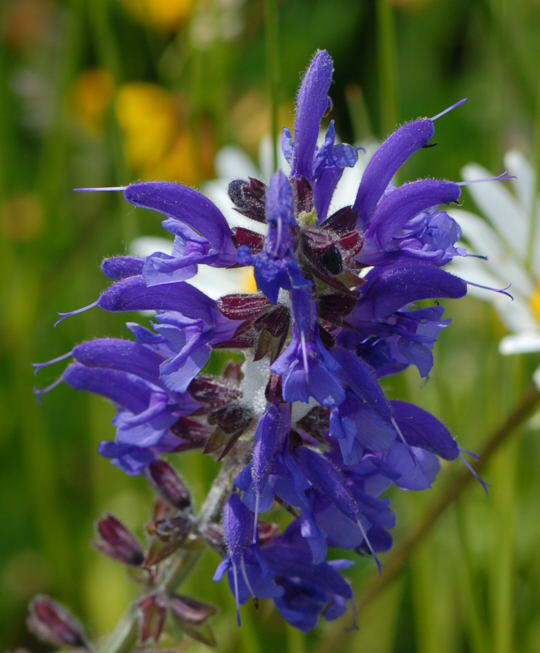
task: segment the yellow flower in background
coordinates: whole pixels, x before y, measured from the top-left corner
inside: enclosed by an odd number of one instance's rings
[[[115,103],[115,107],[118,121],[124,135],[124,147],[127,160],[136,170],[152,170],[163,158],[170,146],[175,132],[178,108],[175,98],[165,89],[155,84],[140,82],[124,84],[119,88]]]
[[[113,96],[114,86],[114,81],[110,73],[103,69],[97,68],[83,71],[75,82],[73,90],[73,106],[75,119],[91,134],[99,134],[103,128],[105,112]]]
[[[181,95],[170,91],[157,84],[146,82],[131,82],[115,87],[114,78],[104,69],[90,69],[81,73],[74,84],[72,100],[73,119],[81,125],[86,133],[94,136],[102,134],[107,107],[112,103],[122,135],[125,160],[133,173],[143,178],[178,181],[191,186],[212,175],[215,147],[211,125],[201,123],[186,129],[187,106]]]
[[[128,12],[140,22],[165,31],[177,29],[189,16],[197,0],[124,0],[123,4]]]
[[[185,128],[185,108],[180,97],[155,84],[138,82],[123,85],[118,90],[115,105],[118,121],[123,134],[125,156],[128,163],[136,173],[145,178],[180,181],[191,186],[210,174],[214,152],[214,146],[210,128],[205,128],[194,134]]]

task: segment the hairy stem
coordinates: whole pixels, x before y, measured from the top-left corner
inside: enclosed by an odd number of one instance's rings
[[[227,500],[231,493],[234,480],[246,463],[251,450],[251,437],[247,437],[238,443],[235,453],[230,455],[225,461],[215,479],[204,503],[194,524],[194,533],[198,534],[208,525],[218,519]],[[187,577],[193,570],[205,550],[202,546],[196,549],[181,549],[168,559],[168,566],[159,584],[151,589],[152,593],[169,593],[175,590]],[[144,588],[140,596],[135,600],[117,626],[97,649],[101,653],[120,653],[130,650],[137,637],[137,606],[141,598],[148,592]]]

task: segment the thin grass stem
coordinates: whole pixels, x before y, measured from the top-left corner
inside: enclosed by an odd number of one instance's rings
[[[265,0],[265,28],[266,50],[266,67],[268,83],[268,91],[270,107],[270,131],[272,142],[272,164],[273,172],[277,170],[279,162],[278,149],[278,136],[279,82],[280,76],[279,53],[278,13],[276,0]]]
[[[396,41],[393,12],[389,0],[377,0],[377,46],[379,89],[379,101],[381,117],[381,129],[384,134],[391,132],[396,126],[398,119],[396,75]]]

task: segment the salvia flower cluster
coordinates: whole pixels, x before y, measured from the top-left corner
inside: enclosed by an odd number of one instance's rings
[[[423,118],[402,125],[383,142],[368,163],[352,204],[329,215],[331,198],[345,167],[355,166],[360,149],[337,142],[333,122],[319,140],[322,119],[331,107],[332,58],[321,50],[313,58],[299,89],[294,135],[284,131],[282,146],[291,173],[275,172],[267,185],[258,179],[234,180],[228,194],[237,211],[267,229],[230,228],[219,209],[193,188],[166,182],[136,183],[119,189],[131,204],[166,216],[162,227],[175,237],[172,254],[157,252],[144,259],[125,255],[104,260],[102,270],[113,282],[92,305],[60,316],[64,318],[96,306],[108,312],[155,311],[149,327],[127,322],[134,339],[101,338],[82,343],[54,361],[73,359],[57,382],[108,397],[117,407],[115,440],[102,443],[99,451],[128,474],[146,474],[179,514],[156,520],[162,543],[147,554],[111,515],[99,524],[99,549],[131,565],[155,566],[183,542],[195,522],[189,516],[189,494],[159,455],[198,448],[244,465],[227,490],[221,524],[208,523],[205,537],[224,555],[214,580],[227,576],[237,607],[252,598],[271,598],[285,619],[304,632],[313,628],[320,616],[331,621],[346,612],[354,594],[342,573],[352,562],[330,558],[334,546],[374,557],[391,548],[395,516],[384,493],[391,485],[406,491],[430,488],[440,468],[440,458],[451,461],[463,455],[455,439],[440,421],[417,405],[386,398],[380,379],[414,366],[427,378],[433,365],[432,347],[449,321],[437,301],[417,306],[418,301],[464,297],[468,283],[442,268],[455,257],[468,254],[456,244],[462,231],[441,206],[459,201],[461,184],[439,179],[421,179],[395,187],[390,180],[414,153],[431,145],[437,117]],[[201,263],[217,269],[252,266],[259,292],[228,294],[215,301],[189,283]],[[244,364],[228,363],[220,377],[205,374],[205,367],[214,349],[242,351]],[[289,512],[289,524],[282,532],[262,516],[278,506]],[[161,614],[178,598],[150,598],[141,609]],[[176,538],[163,536],[164,522],[172,533],[184,533]]]

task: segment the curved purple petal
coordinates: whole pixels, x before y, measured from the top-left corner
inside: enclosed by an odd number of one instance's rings
[[[151,393],[147,384],[141,380],[126,373],[111,369],[94,367],[90,368],[78,363],[73,363],[67,367],[63,375],[63,380],[75,389],[86,391],[101,395],[122,406],[134,413],[140,413],[147,408]]]
[[[434,125],[432,119],[421,119],[404,124],[390,135],[381,145],[373,155],[364,172],[353,207],[357,211],[360,223],[363,227],[367,227],[375,209],[386,188],[394,175],[413,153],[427,144],[434,134]]]
[[[102,338],[85,342],[75,347],[72,352],[74,358],[79,362],[88,367],[94,367],[109,368],[130,373],[153,382],[158,381],[159,371],[159,365],[164,359],[152,350],[136,342],[115,338]]]
[[[219,209],[207,198],[193,189],[185,186],[168,182],[143,182],[128,186],[124,193],[127,200],[133,205],[157,211],[186,224],[206,238],[219,256],[220,266],[233,265],[236,261],[236,250],[232,241],[232,234],[225,218]]]
[[[461,298],[467,293],[467,284],[461,279],[431,264],[418,261],[405,261],[392,266],[375,268],[366,275],[366,283],[361,287],[362,295],[357,305],[348,318],[351,323],[357,320],[379,320],[413,302],[425,299],[436,298]]]
[[[144,262],[143,258],[131,256],[118,256],[104,259],[101,265],[101,268],[104,274],[111,279],[116,280],[120,280],[132,276],[139,275],[142,273]]]
[[[391,402],[394,413],[395,419],[406,441],[409,445],[427,450],[447,460],[454,460],[459,457],[459,446],[445,425],[428,412],[417,406],[404,401],[392,400]]]
[[[367,239],[375,237],[381,246],[389,245],[393,237],[399,237],[401,229],[405,226],[407,222],[426,209],[442,204],[446,204],[457,201],[462,193],[459,184],[447,181],[432,179],[424,179],[402,185],[389,193],[381,200],[376,208],[365,235]]]
[[[155,458],[155,454],[149,449],[132,445],[122,444],[110,441],[106,441],[99,444],[99,453],[105,457],[110,459],[113,465],[120,467],[123,471],[129,475],[138,475],[143,473],[145,469]]]
[[[332,351],[333,356],[343,370],[342,376],[356,396],[368,404],[368,406],[388,421],[391,417],[391,412],[390,405],[376,377],[374,370],[364,361],[350,352],[340,347],[335,347]]]
[[[321,121],[329,106],[328,93],[332,82],[333,68],[333,61],[327,51],[320,50],[314,56],[302,81],[297,98],[297,107],[294,134],[294,139],[292,169],[292,176],[303,176],[311,181],[313,176],[313,167],[315,150]]]
[[[114,284],[101,294],[97,304],[104,310],[115,312],[146,310],[168,310],[177,311],[189,317],[204,319],[210,321],[212,310],[215,306],[215,302],[193,286],[187,283],[183,282],[148,287],[141,275],[124,279]]]

